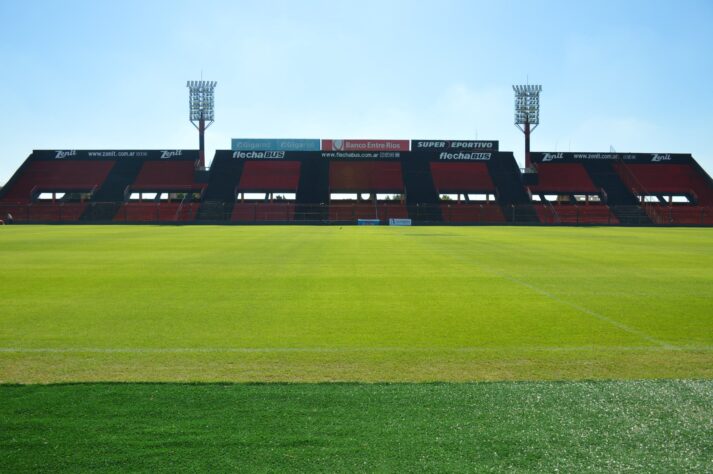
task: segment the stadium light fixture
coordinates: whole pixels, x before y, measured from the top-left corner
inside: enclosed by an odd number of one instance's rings
[[[530,153],[530,133],[535,130],[539,124],[540,101],[541,85],[531,85],[513,85],[513,89],[515,93],[515,106],[514,123],[525,135],[525,165],[527,169],[531,166]]]
[[[199,132],[199,159],[201,167],[205,167],[205,144],[204,135],[205,131],[214,121],[214,90],[217,84],[217,81],[201,81],[188,81],[187,86],[189,89],[189,119]]]

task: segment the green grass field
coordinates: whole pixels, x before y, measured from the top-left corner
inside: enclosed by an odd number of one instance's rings
[[[353,471],[464,470],[658,471],[713,470],[713,260],[713,229],[490,227],[300,227],[0,226],[0,471],[163,470]],[[172,382],[163,384],[108,384],[103,382]],[[290,382],[286,384],[243,384],[234,382]],[[194,386],[184,382],[223,382]],[[338,381],[351,384],[313,384]]]
[[[713,373],[713,229],[434,227],[393,228],[331,227],[149,227],[138,226],[74,227],[11,227],[0,228],[0,299],[3,303],[0,338],[0,382],[11,383],[102,381],[444,381],[712,377]]]

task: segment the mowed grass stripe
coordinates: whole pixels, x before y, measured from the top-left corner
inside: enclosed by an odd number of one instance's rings
[[[465,351],[444,350],[414,351],[256,351],[234,352],[216,351],[174,352],[169,350],[161,352],[91,352],[1,353],[3,382],[48,383],[60,380],[79,382],[103,381],[122,382],[160,381],[165,382],[223,381],[267,382],[298,381],[307,382],[390,381],[424,382],[449,381],[464,382],[476,380],[557,380],[626,379],[638,375],[642,378],[680,378],[684,376],[713,379],[713,351],[696,349],[673,351],[655,347],[640,350],[597,348],[576,351],[539,349],[535,350]]]
[[[429,384],[287,384],[225,385],[140,384],[83,384],[36,386],[0,386],[0,472],[86,472],[99,470],[157,472],[375,472],[662,472],[711,472],[713,468],[713,381],[631,381],[627,382]]]
[[[0,352],[0,381],[25,383],[90,380],[313,381],[531,380],[536,379],[711,377],[713,362],[709,349],[713,344],[713,230],[705,229],[449,227],[396,228],[326,227],[151,227],[144,226],[8,227],[0,230],[0,298],[4,303],[0,318],[0,348],[23,350]],[[166,351],[157,357],[152,353],[80,353],[85,348]]]
[[[483,347],[463,347],[443,349],[409,347],[411,348],[390,347],[336,348],[281,348],[277,347],[261,348],[216,347],[211,348],[86,348],[0,348],[0,353],[103,353],[184,353],[224,352],[229,353],[234,352],[238,353],[291,352],[324,352],[328,353],[355,352],[484,352],[497,353],[506,349],[513,352],[513,348]],[[539,346],[537,347],[518,347],[518,351],[527,352],[540,351],[571,352],[603,350],[632,351],[655,351],[656,347],[646,346],[605,346],[555,347]],[[676,350],[713,351],[713,346],[677,346]],[[658,349],[664,351],[670,350],[670,346],[663,346]]]

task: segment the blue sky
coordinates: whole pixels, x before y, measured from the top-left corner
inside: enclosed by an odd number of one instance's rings
[[[5,182],[33,149],[197,148],[197,134],[188,121],[186,79],[216,79],[216,122],[207,132],[208,158],[215,149],[230,148],[230,137],[414,138],[497,139],[522,162],[523,139],[512,123],[512,83],[542,83],[541,125],[533,135],[533,150],[594,151],[691,152],[713,175],[713,148],[711,144],[713,97],[713,1],[598,1],[585,3],[566,1],[288,1],[42,1],[0,0],[0,87],[5,94],[0,121],[3,152],[0,158],[0,183]]]

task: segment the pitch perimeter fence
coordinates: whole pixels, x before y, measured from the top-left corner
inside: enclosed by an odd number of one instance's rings
[[[372,204],[368,203],[306,205],[294,203],[236,203],[232,205],[223,202],[181,203],[150,202],[136,203],[0,203],[0,220],[11,214],[15,223],[62,223],[66,224],[87,223],[105,224],[112,223],[195,224],[206,223],[229,224],[355,224],[361,219],[377,219],[386,225],[390,219],[408,218],[415,224],[468,225],[520,224],[571,225],[684,225],[713,226],[713,208],[696,206],[660,206],[653,217],[638,206],[536,205],[459,204],[445,203],[437,205]]]

